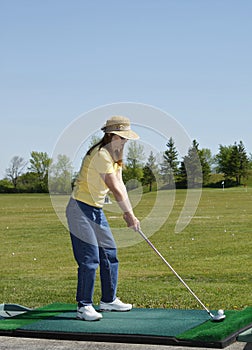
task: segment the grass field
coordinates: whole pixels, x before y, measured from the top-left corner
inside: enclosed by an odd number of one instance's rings
[[[185,190],[176,191],[175,203],[167,221],[150,239],[168,261],[205,304],[209,309],[239,309],[252,304],[251,295],[251,264],[252,188],[221,189],[204,189],[197,211],[186,229],[180,233],[174,233],[174,229],[185,199]],[[0,228],[1,242],[0,303],[17,303],[30,307],[36,307],[55,302],[75,303],[76,275],[76,266],[72,253],[68,231],[59,220],[54,211],[49,196],[44,194],[1,194],[0,199]],[[194,308],[201,308],[197,302],[144,241],[127,248],[119,248],[118,252],[120,261],[118,295],[122,300],[133,303],[137,307]],[[155,193],[148,193],[143,195],[135,210],[140,219],[149,211],[155,199]],[[94,299],[95,304],[99,302],[100,294],[99,278],[97,277]],[[111,226],[122,225],[123,221],[119,219],[111,221]],[[136,233],[129,229],[129,238]],[[163,191],[162,196],[170,194]]]

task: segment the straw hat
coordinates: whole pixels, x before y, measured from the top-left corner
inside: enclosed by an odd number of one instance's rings
[[[112,133],[118,135],[122,137],[130,140],[134,140],[139,139],[139,135],[133,131],[131,129],[130,125],[130,121],[128,118],[121,116],[114,116],[112,117],[106,121],[106,123],[102,129],[105,133]]]

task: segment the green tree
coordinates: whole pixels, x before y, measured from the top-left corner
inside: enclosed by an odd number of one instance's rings
[[[249,168],[251,171],[252,167],[252,153],[249,153]]]
[[[153,184],[154,183],[157,181],[158,171],[158,167],[156,163],[156,159],[152,151],[151,151],[147,162],[143,169],[143,173],[142,184],[145,185],[149,185],[149,190],[151,193]]]
[[[241,180],[242,178],[246,179],[248,177],[249,163],[249,159],[246,153],[246,150],[241,140],[238,146],[236,142],[235,143],[232,147],[232,151],[230,157],[230,175],[234,177],[236,180],[236,184],[239,185],[241,184]]]
[[[170,137],[166,145],[168,149],[164,152],[163,157],[164,158],[163,162],[161,166],[161,173],[163,181],[170,186],[176,181],[178,174],[179,164],[178,157],[178,153],[175,146],[175,143],[172,137]]]
[[[185,163],[184,161],[181,161],[180,166],[178,172],[177,180],[176,185],[178,187],[186,188],[187,186],[187,172],[186,168]]]
[[[46,152],[40,152],[32,151],[31,154],[29,170],[36,175],[37,179],[37,191],[40,192],[48,192],[48,175],[49,167],[51,163],[52,160],[51,160]]]
[[[72,175],[73,169],[72,164],[70,160],[66,155],[60,155],[62,154],[58,155],[56,163],[52,163],[49,169],[49,189],[51,193],[64,194],[70,194],[72,190]]]
[[[200,149],[202,150],[198,150],[198,155],[200,160],[202,171],[203,181],[203,185],[207,184],[209,180],[211,171],[211,168],[210,163],[212,159],[211,155],[211,151],[208,149]]]
[[[216,169],[218,173],[222,173],[224,176],[226,180],[227,180],[230,175],[230,159],[232,151],[232,146],[226,146],[220,145],[219,148],[219,153],[216,155],[217,169]]]
[[[200,153],[199,149],[199,145],[197,141],[193,139],[192,145],[193,146],[189,148],[187,155],[183,157],[183,161],[181,163],[180,169],[179,173],[180,183],[185,184],[187,181],[187,187],[192,188],[201,186],[203,181],[202,167],[199,153]]]
[[[2,179],[1,181],[0,179],[0,193],[8,193],[13,191],[13,186],[10,180],[6,179]]]
[[[219,153],[215,156],[218,164],[218,172],[223,173],[226,180],[230,180],[235,179],[237,185],[241,184],[241,178],[247,178],[250,165],[249,161],[249,157],[248,157],[244,146],[241,140],[238,145],[235,141],[234,145],[227,146],[219,145]]]
[[[47,192],[41,185],[42,184],[38,181],[38,177],[36,173],[34,172],[26,172],[19,177],[18,184],[19,191],[24,192],[36,193]]]
[[[143,176],[143,162],[145,158],[144,152],[144,148],[140,143],[139,145],[136,141],[132,141],[128,147],[128,150],[126,164],[123,170],[123,179],[126,184],[128,190],[133,189],[138,187],[139,181],[140,183]]]
[[[215,161],[215,156],[213,155],[212,154],[211,150],[207,148],[202,148],[201,150],[204,156],[205,161],[207,162],[210,168],[210,170],[214,170],[213,167],[214,169]]]

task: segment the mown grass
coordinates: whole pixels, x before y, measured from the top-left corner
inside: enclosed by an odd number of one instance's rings
[[[180,233],[174,233],[175,225],[183,205],[186,193],[183,189],[176,191],[176,196],[172,211],[164,224],[150,239],[173,267],[204,303],[208,308],[240,309],[251,304],[251,260],[252,188],[221,189],[204,189],[196,212],[189,225]],[[38,194],[0,195],[0,228],[1,242],[0,303],[17,303],[31,307],[36,307],[55,302],[75,303],[76,275],[76,264],[73,257],[68,231],[59,220],[55,213],[48,195]],[[201,308],[191,295],[147,244],[144,241],[130,247],[119,248],[118,253],[120,261],[118,295],[121,299],[140,307],[193,308]],[[143,195],[135,210],[139,218],[144,218],[151,208],[156,197],[156,193],[148,193]],[[100,288],[98,274],[93,302],[98,303],[100,298]],[[124,224],[119,214],[117,218],[109,219],[112,227]],[[129,240],[137,234],[129,230]],[[163,191],[163,197],[170,194]]]

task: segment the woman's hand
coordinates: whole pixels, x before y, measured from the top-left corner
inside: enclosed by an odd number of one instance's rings
[[[125,212],[123,216],[123,217],[126,222],[128,227],[132,228],[134,231],[138,231],[140,228],[140,222],[135,216],[133,212]]]
[[[123,182],[120,174],[115,175],[115,173],[111,173],[107,174],[101,174],[101,176],[107,186],[113,194],[119,206],[123,212],[124,212],[123,217],[126,222],[128,227],[132,228],[133,230],[138,231],[140,228],[140,224],[139,220],[135,217],[128,195],[126,188]]]

